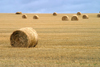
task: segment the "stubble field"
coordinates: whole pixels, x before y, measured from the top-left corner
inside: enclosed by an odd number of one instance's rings
[[[72,20],[66,21],[62,21],[61,19],[63,15],[68,15],[70,18],[71,20],[72,15],[76,15],[74,14],[58,14],[57,16],[53,16],[52,14],[27,14],[27,19],[23,19],[22,16],[23,15],[17,15],[13,13],[0,13],[0,67],[76,67],[99,67],[100,65],[100,18],[97,18],[97,13],[91,14],[87,14],[89,17],[89,19],[82,19],[82,14],[81,16],[77,16],[79,17],[79,21],[70,21]],[[38,44],[36,47],[30,48],[24,48],[12,47],[10,44],[10,36],[12,33],[14,31],[24,27],[30,27],[34,28],[37,32],[39,37],[38,40]],[[39,17],[39,19],[33,19],[33,17],[34,15],[38,15]]]

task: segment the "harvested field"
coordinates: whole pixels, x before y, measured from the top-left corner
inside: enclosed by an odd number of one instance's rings
[[[100,26],[100,18],[97,18],[97,14],[95,13],[91,14],[87,14],[89,17],[89,19],[85,20],[80,16],[78,18],[80,19],[77,21],[71,21],[71,20],[63,22],[61,19],[62,16],[66,15],[71,18],[71,17],[76,14],[57,14],[57,16],[53,16],[51,12],[51,14],[27,14],[28,17],[25,21],[22,17],[22,15],[17,15],[13,13],[0,13],[0,67],[99,67],[100,65]],[[10,36],[12,33],[14,31],[21,28],[25,28],[23,27],[31,27],[37,31],[38,37],[38,43],[35,47],[31,48],[13,47],[10,44]],[[33,20],[33,15],[39,15],[39,19],[37,20]]]

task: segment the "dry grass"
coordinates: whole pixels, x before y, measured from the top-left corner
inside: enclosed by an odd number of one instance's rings
[[[45,67],[43,66],[48,67],[99,67],[100,65],[100,19],[96,17],[98,15],[96,14],[86,14],[89,15],[89,19],[85,20],[80,17],[78,18],[81,20],[77,21],[67,21],[66,23],[61,20],[61,17],[66,14],[58,14],[57,17],[53,17],[52,14],[38,14],[41,18],[38,20],[33,20],[33,14],[27,14],[28,18],[29,19],[23,20],[21,17],[21,15],[9,14],[0,14],[0,67]],[[34,28],[37,32],[39,36],[39,41],[37,46],[33,48],[17,48],[11,47],[10,42],[10,37],[11,33],[17,29],[23,28],[24,27],[30,27]],[[70,18],[73,14],[67,14]]]

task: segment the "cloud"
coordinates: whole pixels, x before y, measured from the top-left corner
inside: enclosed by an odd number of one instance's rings
[[[18,11],[20,11],[24,13],[51,13],[55,12],[62,13],[75,13],[79,11],[85,13],[94,13],[99,12],[100,0],[91,0],[93,1],[89,0],[1,0],[0,3],[0,12],[3,13],[14,13]]]

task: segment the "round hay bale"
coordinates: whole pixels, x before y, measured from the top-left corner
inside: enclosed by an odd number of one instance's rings
[[[22,14],[22,12],[16,12],[16,14]]]
[[[22,18],[27,19],[27,15],[22,15]]]
[[[67,16],[63,16],[62,19],[62,21],[68,21],[69,19],[69,17]]]
[[[57,16],[57,13],[55,12],[54,11],[53,16]]]
[[[13,32],[10,37],[10,40],[11,46],[16,47],[35,47],[37,45],[38,41],[38,35],[36,31],[32,28],[30,27],[25,27],[27,28],[22,28]]]
[[[73,15],[71,19],[73,21],[78,21],[79,20],[77,15]]]
[[[33,19],[39,19],[39,17],[40,16],[37,15],[33,16]]]
[[[77,15],[81,15],[81,12],[77,12]]]
[[[100,14],[97,14],[97,17],[100,17]]]
[[[85,19],[89,19],[88,15],[83,15],[82,18]]]

